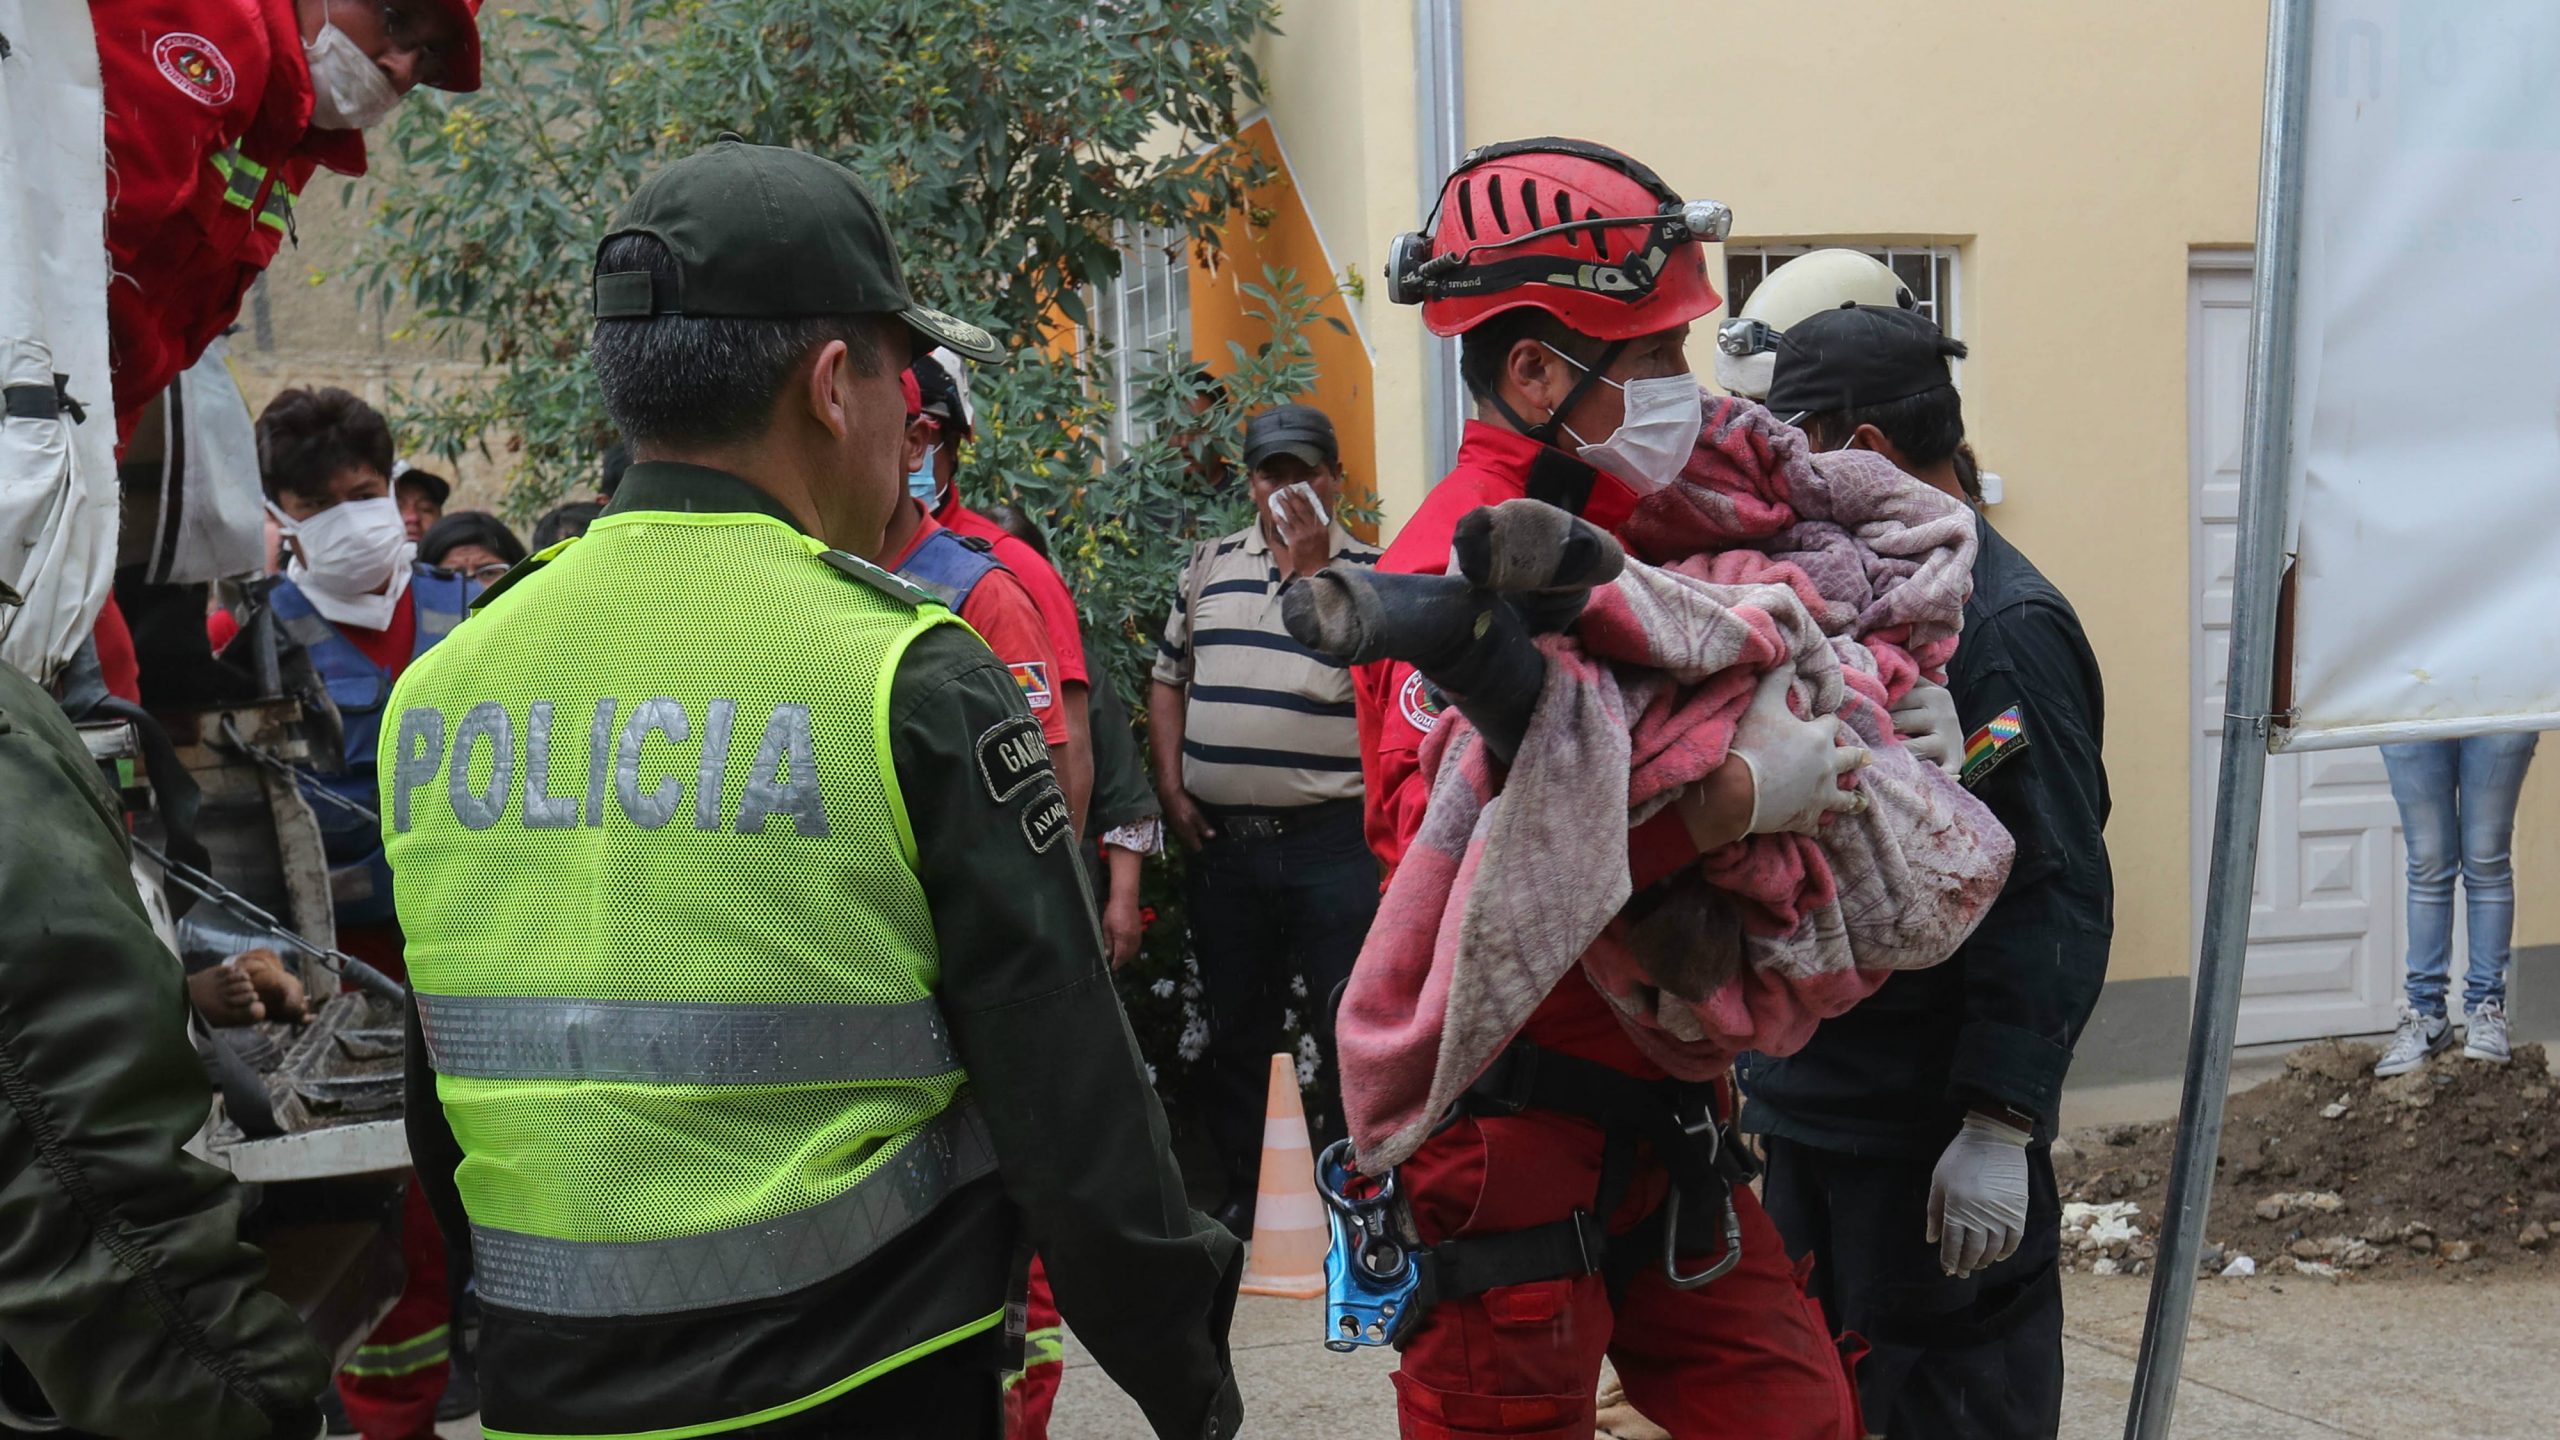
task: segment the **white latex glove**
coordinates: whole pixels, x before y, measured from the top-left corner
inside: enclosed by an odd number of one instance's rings
[[[1754,781],[1754,805],[1748,833],[1815,833],[1822,817],[1830,813],[1863,813],[1869,803],[1863,792],[1840,788],[1840,778],[1871,763],[1871,755],[1863,745],[1839,743],[1844,729],[1836,714],[1807,721],[1795,715],[1787,703],[1793,670],[1784,666],[1765,675],[1738,725],[1729,753],[1745,762]]]
[[[2004,1122],[1978,1113],[1969,1113],[1935,1168],[1928,1205],[1926,1240],[1939,1244],[1942,1267],[1949,1275],[1963,1277],[2014,1254],[2023,1238],[2029,1199],[2029,1170],[2025,1149],[2031,1136]]]
[[[1952,775],[1961,775],[1963,760],[1963,737],[1952,695],[1944,686],[1922,682],[1913,686],[1891,712],[1892,725],[1914,754]]]

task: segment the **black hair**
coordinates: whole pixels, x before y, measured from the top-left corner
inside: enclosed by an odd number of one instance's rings
[[[1953,458],[1966,438],[1958,390],[1950,383],[1897,400],[1851,410],[1810,414],[1798,422],[1818,451],[1844,447],[1861,425],[1873,425],[1895,448],[1909,467],[1926,468]]]
[[[1479,400],[1496,398],[1508,356],[1521,340],[1537,340],[1579,361],[1591,363],[1597,342],[1571,329],[1548,312],[1527,306],[1493,315],[1460,336],[1460,374],[1468,388]]]
[[[584,535],[592,523],[602,513],[603,507],[592,501],[573,501],[561,505],[542,515],[533,526],[530,548],[537,553],[565,539]]]
[[[903,323],[888,315],[819,316],[789,319],[706,317],[668,314],[596,320],[589,354],[607,410],[628,444],[688,446],[725,444],[757,435],[767,426],[779,398],[810,353],[832,340],[845,341],[854,373],[868,378],[891,372],[907,357],[907,332]],[[680,282],[671,252],[655,236],[635,233],[614,236],[601,247],[595,266],[599,273],[646,271],[657,294],[676,293]]]
[[[493,553],[510,565],[521,562],[528,552],[512,531],[494,515],[484,511],[466,510],[445,515],[427,529],[419,543],[418,558],[430,565],[441,566],[447,554],[463,545],[476,545]]]
[[[988,507],[985,513],[988,519],[1028,546],[1044,560],[1051,558],[1046,536],[1039,526],[1026,514],[1009,503],[1000,502]]]
[[[631,463],[627,447],[619,441],[606,447],[601,459],[600,492],[608,501],[614,496],[625,472]]]
[[[1979,506],[1983,500],[1980,462],[1970,443],[1960,443],[1954,454],[1954,466],[1960,487],[1967,498]]]
[[[282,391],[263,409],[255,428],[263,491],[270,500],[287,493],[324,505],[333,500],[335,478],[348,469],[362,467],[388,478],[393,462],[393,445],[388,426],[381,415],[359,397],[341,388],[293,388]]]

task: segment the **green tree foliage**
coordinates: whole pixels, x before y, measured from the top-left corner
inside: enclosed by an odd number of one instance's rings
[[[728,132],[837,157],[862,175],[884,208],[919,296],[994,329],[1020,349],[1008,365],[974,370],[982,434],[963,471],[973,501],[1013,500],[1045,525],[1116,675],[1136,679],[1136,636],[1170,593],[1171,575],[1197,526],[1242,524],[1241,486],[1216,487],[1213,460],[1229,453],[1242,409],[1299,394],[1313,378],[1300,333],[1315,304],[1285,273],[1246,288],[1273,326],[1272,342],[1228,357],[1227,391],[1184,444],[1152,441],[1106,467],[1108,424],[1091,371],[1110,357],[1056,343],[1058,322],[1084,320],[1083,290],[1117,275],[1120,236],[1153,225],[1206,254],[1261,172],[1251,153],[1228,143],[1260,85],[1249,47],[1271,27],[1277,0],[587,0],[560,6],[487,10],[486,85],[472,96],[414,93],[391,133],[397,156],[361,280],[368,294],[407,303],[425,335],[482,360],[481,383],[402,395],[400,422],[415,448],[448,454],[495,445],[509,452],[507,510],[523,517],[588,486],[610,432],[584,358],[590,259],[613,214],[646,174]],[[1190,367],[1155,364],[1137,418],[1157,422],[1196,403]]]

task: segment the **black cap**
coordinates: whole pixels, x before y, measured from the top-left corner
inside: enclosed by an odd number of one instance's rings
[[[450,500],[451,484],[441,475],[404,464],[396,466],[392,479],[395,492],[404,487],[412,487],[424,491],[432,503],[440,508]]]
[[[1244,462],[1248,469],[1260,468],[1273,455],[1287,453],[1315,468],[1338,461],[1339,447],[1333,424],[1324,413],[1310,406],[1290,403],[1250,416],[1245,427]]]
[[[1852,304],[1806,317],[1787,329],[1778,342],[1766,407],[1792,424],[1807,414],[1857,410],[1914,396],[1953,383],[1948,361],[1966,354],[1964,345],[1945,336],[1931,320],[1915,311]]]
[[[606,240],[632,233],[652,234],[672,252],[678,273],[671,293],[658,293],[646,271],[598,272],[594,278],[594,313],[598,319],[677,314],[705,317],[794,319],[825,315],[890,314],[902,320],[915,333],[917,356],[938,344],[983,361],[1004,354],[987,331],[914,301],[880,214],[854,175],[842,165],[805,152],[725,139],[650,176],[623,208]]]

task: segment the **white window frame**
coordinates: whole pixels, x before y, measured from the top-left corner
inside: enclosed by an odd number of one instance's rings
[[[1122,263],[1117,277],[1086,292],[1093,337],[1110,345],[1103,366],[1103,397],[1110,409],[1109,452],[1113,462],[1150,436],[1150,428],[1134,419],[1131,405],[1148,369],[1162,369],[1169,349],[1187,361],[1193,346],[1188,235],[1183,230],[1152,226],[1139,226],[1134,238],[1125,224],[1118,231]]]
[[[1960,339],[1964,336],[1962,300],[1962,247],[1958,245],[1864,243],[1853,241],[1829,241],[1818,244],[1804,243],[1734,244],[1725,248],[1728,313],[1739,314],[1740,304],[1733,299],[1730,281],[1736,259],[1748,257],[1778,262],[1819,249],[1842,248],[1864,253],[1891,266],[1897,257],[1924,256],[1930,261],[1933,283],[1942,263],[1944,277],[1943,294],[1915,295],[1922,310],[1950,337]]]

